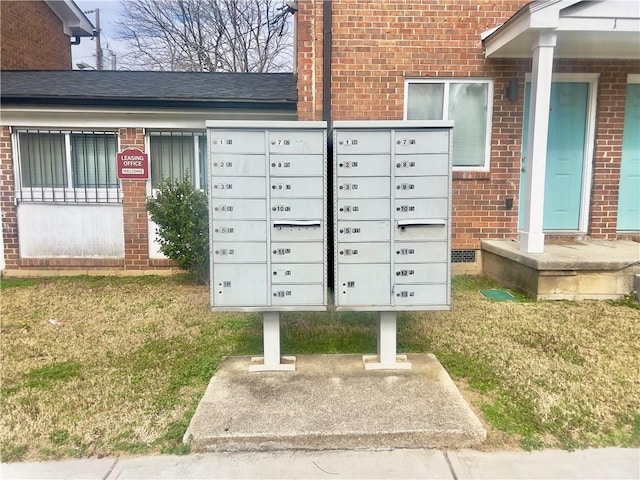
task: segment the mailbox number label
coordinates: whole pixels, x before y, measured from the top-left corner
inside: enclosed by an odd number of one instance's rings
[[[415,145],[416,143],[416,139],[410,138],[401,138],[403,139],[398,139],[397,142],[398,145]]]
[[[270,143],[273,145],[280,145],[278,146],[286,145],[290,145],[290,140],[288,139],[275,139]]]
[[[215,233],[230,234],[234,233],[234,227],[222,227],[220,228],[216,228],[214,231]]]

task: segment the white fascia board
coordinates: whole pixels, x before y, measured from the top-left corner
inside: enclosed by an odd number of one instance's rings
[[[561,18],[557,30],[560,31],[580,31],[603,32],[625,32],[640,33],[640,18],[596,18],[574,17]]]
[[[76,36],[93,37],[95,28],[75,2],[70,0],[45,0],[46,4],[58,18],[62,21],[64,33],[69,36]]]

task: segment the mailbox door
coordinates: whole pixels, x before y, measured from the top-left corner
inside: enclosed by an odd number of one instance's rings
[[[420,155],[398,155],[395,157],[394,170],[396,176],[431,176],[429,175],[443,176],[448,175],[449,171],[448,154],[422,154]]]
[[[266,262],[267,258],[266,251],[266,245],[263,243],[237,242],[217,242],[213,241],[212,248],[213,260],[217,263],[243,263]]]
[[[340,178],[337,183],[337,188],[341,198],[365,198],[388,197],[390,189],[390,177],[348,177],[346,178]]]
[[[390,305],[390,268],[389,264],[339,264],[336,285],[336,295],[339,300],[339,305],[344,306],[361,306],[365,307],[376,306],[386,306]]]
[[[386,153],[390,153],[391,149],[390,140],[390,132],[383,130],[371,130],[367,131],[359,130],[340,130],[336,132],[334,140],[334,148],[339,155],[352,154]]]
[[[271,155],[269,164],[270,176],[322,176],[324,167],[324,157],[321,155],[300,154],[302,155]]]
[[[448,305],[448,291],[447,284],[396,284],[394,287],[394,298],[396,306],[439,305]]]
[[[208,132],[208,139],[209,151],[217,153],[265,153],[265,133],[261,131],[217,130]]]
[[[444,176],[403,177],[397,175],[394,180],[394,190],[395,198],[426,198],[441,197],[446,198],[448,195],[449,185],[448,178]]]
[[[267,301],[267,276],[266,265],[262,264],[214,264],[212,280],[213,302],[215,306],[256,306],[265,305]],[[249,284],[246,279],[253,279]]]
[[[395,263],[393,274],[396,283],[408,284],[411,283],[444,283],[448,281],[448,268],[446,263]]]
[[[299,198],[312,197],[323,198],[324,182],[322,177],[271,177],[270,181],[271,195],[272,198],[288,198],[297,197]]]
[[[230,242],[257,241],[266,241],[266,221],[249,221],[213,220],[212,225],[213,237],[212,242]]]
[[[385,263],[390,261],[390,244],[387,242],[381,242],[377,243],[371,242],[361,243],[338,243],[338,262],[343,263]]]
[[[324,235],[323,222],[319,221],[291,221],[286,220],[282,221],[276,221],[272,222],[271,235],[271,241],[280,242],[294,241],[298,242],[303,241],[322,241]]]
[[[362,242],[366,241],[377,242],[385,242],[390,240],[390,221],[370,220],[368,221],[338,221],[337,236],[338,242]]]
[[[323,152],[325,147],[324,144],[324,135],[322,131],[285,130],[275,130],[269,132],[269,150],[272,154],[276,153],[281,154],[303,154],[309,152]]]
[[[337,203],[338,210],[337,215],[338,220],[388,220],[390,217],[390,203],[389,199],[339,199]]]
[[[276,220],[280,220],[289,219],[293,220],[306,219],[322,219],[324,210],[324,200],[320,198],[304,199],[272,198],[270,202],[271,215],[271,219]]]
[[[261,177],[227,177],[217,176],[212,178],[210,188],[212,197],[219,198],[231,198],[235,197],[252,198],[264,198],[266,191],[265,180]]]
[[[266,201],[263,199],[221,199],[213,198],[211,202],[212,204],[212,219],[228,220],[247,219],[264,220],[266,213]]]
[[[322,284],[324,279],[324,265],[321,263],[293,263],[289,264],[283,263],[272,263],[271,268],[271,278],[272,284],[286,284],[315,283]]]
[[[323,284],[273,284],[271,293],[273,306],[306,305],[323,305],[325,301]]]
[[[389,176],[391,172],[391,157],[387,154],[379,154],[377,155],[344,155],[340,157],[337,163],[337,174],[339,178],[355,176]]]
[[[447,130],[434,130],[429,132],[414,130],[404,130],[396,132],[395,139],[395,150],[396,154],[404,154],[447,153],[449,150],[449,134]]]
[[[235,154],[237,155],[221,154],[216,154],[211,164],[212,170],[209,175],[216,176],[260,176],[264,177],[266,169],[265,155]]]
[[[447,241],[448,229],[446,220],[430,219],[423,220],[407,221],[396,221],[395,237],[396,241],[409,241],[432,240],[438,240]]]
[[[395,262],[400,263],[435,262],[446,260],[448,255],[447,248],[447,242],[395,242],[394,247],[394,256]]]
[[[448,200],[445,198],[409,198],[405,199],[398,199],[394,201],[395,219],[417,219],[444,218],[448,218]]]
[[[324,254],[323,242],[271,242],[271,261],[275,263],[303,263],[322,262]]]

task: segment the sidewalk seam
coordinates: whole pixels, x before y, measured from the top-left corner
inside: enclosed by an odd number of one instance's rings
[[[115,458],[111,466],[104,476],[103,475],[102,480],[106,480],[108,479],[115,468],[117,464],[119,459],[117,458]]]
[[[454,480],[458,480],[458,478],[454,470],[450,460],[448,454],[447,450],[443,450],[443,454],[450,471]]]

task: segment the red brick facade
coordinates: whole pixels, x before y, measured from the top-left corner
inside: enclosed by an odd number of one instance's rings
[[[494,79],[490,172],[455,171],[453,177],[453,213],[452,240],[454,249],[479,249],[481,239],[517,238],[525,74],[531,71],[531,59],[484,59],[480,33],[503,23],[529,1],[525,0],[490,0],[422,1],[389,0],[382,2],[363,0],[333,0],[332,5],[331,111],[333,120],[402,120],[404,113],[405,79],[439,77],[466,77]],[[573,61],[555,61],[554,71],[568,73],[599,73],[596,133],[588,237],[604,239],[616,239],[617,201],[627,74],[640,72],[640,62],[603,60]],[[298,81],[299,96],[298,111],[300,120],[322,120],[323,4],[321,0],[298,1],[297,23]],[[518,101],[512,102],[506,98],[505,91],[510,79],[519,79]],[[507,209],[506,201],[513,199],[513,209]]]
[[[25,1],[5,0],[0,2],[0,29],[2,33],[1,52],[1,70],[67,70],[72,68],[72,60],[70,38],[64,34],[61,20],[54,14],[43,1]],[[29,28],[25,29],[26,24]]]

